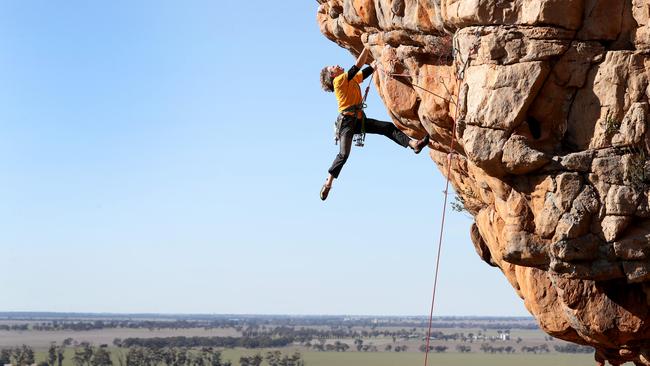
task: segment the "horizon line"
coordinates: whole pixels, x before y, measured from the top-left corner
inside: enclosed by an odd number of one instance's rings
[[[270,313],[202,313],[181,313],[171,312],[167,313],[151,312],[83,312],[40,311],[0,311],[0,319],[6,316],[50,316],[63,315],[68,316],[72,315],[83,316],[162,316],[171,317],[176,316],[189,317],[193,316],[198,317],[295,317],[299,318],[316,317],[337,317],[382,318],[424,318],[428,320],[429,316],[424,314],[420,315],[386,314],[382,315],[372,314],[284,314],[278,313],[274,314]],[[533,316],[525,316],[487,315],[434,315],[433,319],[449,318],[464,319],[527,319],[534,320]]]

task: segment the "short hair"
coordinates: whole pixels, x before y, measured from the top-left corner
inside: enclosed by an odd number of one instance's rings
[[[334,90],[333,86],[331,73],[329,69],[330,68],[326,66],[321,70],[320,77],[321,85],[323,90],[327,92],[333,92]]]

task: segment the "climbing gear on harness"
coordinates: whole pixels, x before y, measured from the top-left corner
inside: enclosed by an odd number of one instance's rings
[[[362,115],[360,119],[362,124],[361,133],[359,134],[355,134],[353,140],[356,142],[361,134],[365,134],[365,113],[363,113],[363,109],[367,106],[362,103],[355,105],[351,106],[343,110],[338,116],[334,126],[335,132],[335,145],[338,145],[340,138],[340,132],[344,118],[349,117],[359,120],[358,116],[360,111]],[[363,146],[363,144],[359,145],[355,144],[357,146]]]
[[[366,117],[365,113],[361,119],[361,133],[356,134],[353,138],[352,136],[352,141],[354,141],[354,146],[363,147],[364,144],[365,146],[366,138]]]
[[[358,116],[361,111],[361,132],[354,135],[353,139],[355,146],[362,147],[365,145],[365,120],[366,116],[363,110],[367,107],[366,102],[372,82],[374,75],[371,75],[370,80],[365,90],[363,99],[360,104],[353,105],[345,109],[338,115],[337,119],[334,124],[335,138],[335,145],[338,145],[340,138],[340,131],[343,119],[346,115],[350,115],[347,113],[352,113],[351,116],[357,120],[359,120]]]

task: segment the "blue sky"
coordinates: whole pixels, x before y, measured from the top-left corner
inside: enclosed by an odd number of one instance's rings
[[[368,136],[366,148],[354,150],[326,204],[317,199],[319,190],[338,148],[332,142],[332,123],[337,114],[334,96],[321,91],[317,75],[324,64],[350,65],[354,58],[321,35],[315,20],[316,1],[168,1],[54,2],[33,0],[0,2],[0,230],[2,311],[167,312],[301,314],[428,314],[444,181],[426,153],[417,156],[382,137]],[[470,218],[452,211],[446,229],[436,315],[529,315],[501,273],[480,261],[469,239]],[[379,119],[389,119],[375,91],[370,92],[368,114]]]

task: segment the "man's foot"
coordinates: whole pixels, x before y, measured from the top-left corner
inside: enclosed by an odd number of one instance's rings
[[[415,153],[415,154],[419,154],[422,150],[422,149],[428,145],[429,141],[429,137],[428,135],[423,138],[424,139],[418,140],[416,141],[412,147]]]
[[[322,188],[321,187],[320,196],[321,200],[325,201],[328,196],[329,192],[331,188],[331,185],[324,184]]]

